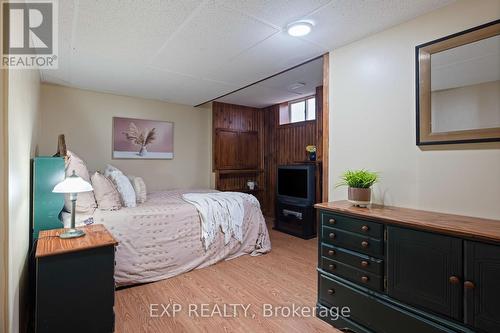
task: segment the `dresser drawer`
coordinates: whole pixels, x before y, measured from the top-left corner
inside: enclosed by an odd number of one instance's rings
[[[333,274],[337,275],[368,288],[383,292],[383,278],[378,275],[357,269],[351,266],[343,264],[339,262],[322,257],[320,263],[321,261],[321,268],[326,271]]]
[[[322,225],[332,227],[343,230],[368,236],[373,238],[382,239],[383,237],[383,225],[378,223],[368,221],[354,218],[347,216],[335,214],[325,212],[321,212],[321,217]]]
[[[335,228],[331,228],[323,226],[322,229],[322,241],[326,243],[331,245],[344,247],[348,249],[354,250],[359,252],[377,257],[383,257],[383,241],[365,236],[341,230]]]
[[[322,305],[328,307],[333,306],[342,307],[346,306],[350,308],[350,315],[348,319],[369,329],[374,332],[395,333],[401,333],[403,327],[405,333],[453,333],[455,331],[424,319],[416,315],[395,307],[364,292],[321,274],[319,281],[319,300]]]
[[[341,248],[340,248],[325,244],[321,244],[321,253],[323,257],[343,263],[373,274],[380,275],[384,275],[384,269],[383,260],[374,258]]]

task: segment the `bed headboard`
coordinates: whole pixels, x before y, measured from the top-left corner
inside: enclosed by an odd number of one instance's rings
[[[51,229],[62,228],[63,224],[59,217],[64,205],[64,194],[52,193],[54,186],[65,179],[65,162],[63,157],[37,157],[33,159],[32,183],[32,209],[33,215],[32,222],[33,240],[37,240],[39,231]]]

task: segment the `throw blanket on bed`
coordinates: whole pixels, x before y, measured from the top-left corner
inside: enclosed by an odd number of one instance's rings
[[[258,203],[255,197],[250,195],[237,192],[218,192],[214,193],[188,193],[183,195],[183,199],[196,207],[199,213],[201,221],[201,234],[203,243],[206,251],[215,239],[219,228],[224,234],[224,241],[227,246],[232,236],[241,243],[243,236],[243,226],[244,210],[243,197],[251,197]]]

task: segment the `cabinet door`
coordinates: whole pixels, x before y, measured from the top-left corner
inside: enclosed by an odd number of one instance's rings
[[[468,241],[465,241],[465,280],[469,283],[464,284],[465,300],[465,323],[485,332],[500,332],[500,246],[491,245]]]
[[[462,321],[463,301],[463,287],[461,280],[463,269],[462,241],[455,238],[403,228],[388,226],[387,250],[388,274],[388,292],[390,296],[412,305]],[[454,279],[450,280],[453,276],[458,277],[458,281]]]
[[[216,165],[216,169],[239,169],[238,160],[238,149],[239,143],[238,136],[238,132],[232,131],[221,130],[217,130],[216,135],[216,159],[215,163]]]
[[[257,132],[239,132],[238,156],[240,164],[240,168],[245,169],[257,169],[259,165],[259,158],[258,154],[259,150],[259,140]]]

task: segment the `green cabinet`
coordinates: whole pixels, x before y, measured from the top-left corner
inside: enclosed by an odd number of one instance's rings
[[[387,244],[388,295],[396,299],[417,307],[461,321],[463,310],[463,287],[459,281],[463,271],[462,240],[455,238],[436,234],[391,226],[387,226],[388,233]]]
[[[352,314],[348,317],[335,317],[320,318],[340,329],[347,329],[359,333],[391,333],[410,332],[423,333],[440,332],[495,333],[500,332],[500,243],[493,241],[478,241],[475,234],[447,233],[445,227],[440,231],[427,229],[427,219],[458,221],[466,219],[424,212],[420,218],[418,211],[399,210],[395,207],[375,210],[348,208],[339,203],[339,211],[319,209],[320,220],[318,244],[318,308],[327,308],[348,306]],[[470,222],[477,228],[475,219]],[[353,212],[347,215],[346,210]]]
[[[500,332],[500,247],[482,243],[470,241],[464,241],[465,265],[464,275],[465,311],[465,323],[483,332]]]

